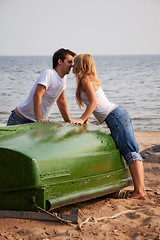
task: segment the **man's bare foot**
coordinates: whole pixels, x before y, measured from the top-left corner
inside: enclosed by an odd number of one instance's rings
[[[129,197],[129,198],[136,199],[140,199],[145,198],[146,194],[146,193],[145,189],[142,193],[135,191],[133,191]]]

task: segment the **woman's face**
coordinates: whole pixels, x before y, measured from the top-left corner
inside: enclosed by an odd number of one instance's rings
[[[72,70],[75,75],[75,63],[73,63],[73,69]]]
[[[79,74],[79,72],[81,69],[80,65],[80,61],[78,57],[75,57],[73,65],[73,70],[72,70],[75,75],[78,74]]]

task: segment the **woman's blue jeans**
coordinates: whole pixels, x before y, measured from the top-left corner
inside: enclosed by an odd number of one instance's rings
[[[119,150],[121,154],[125,159],[128,165],[138,160],[140,160],[141,162],[142,158],[141,155],[138,153],[139,149],[139,147],[136,141],[134,134],[133,126],[132,125],[132,121],[129,114],[124,108],[123,106],[117,106],[107,117],[105,120],[105,121],[111,132],[111,135],[115,142],[118,150]]]

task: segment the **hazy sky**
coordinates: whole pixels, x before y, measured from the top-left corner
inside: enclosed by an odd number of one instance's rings
[[[62,47],[71,49],[77,53],[88,53],[96,55],[103,54],[160,54],[160,0],[73,0],[0,0],[0,55],[52,55],[54,51]]]

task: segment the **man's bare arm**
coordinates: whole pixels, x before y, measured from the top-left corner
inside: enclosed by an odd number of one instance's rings
[[[67,105],[65,97],[64,89],[61,94],[57,100],[57,105],[65,122],[71,122],[71,120],[69,116]]]
[[[37,122],[49,122],[49,120],[43,119],[42,112],[42,98],[46,91],[46,87],[44,85],[38,84],[33,97],[34,106],[34,110],[35,116]]]

